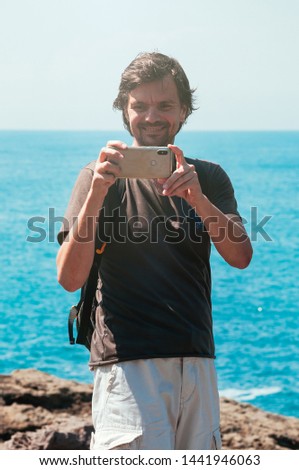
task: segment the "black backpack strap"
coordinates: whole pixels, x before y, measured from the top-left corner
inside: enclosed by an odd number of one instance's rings
[[[78,314],[78,305],[76,306],[72,306],[69,313],[68,320],[68,328],[69,340],[70,344],[75,344],[74,330],[73,328],[74,322]]]
[[[97,229],[97,236],[95,240],[95,255],[94,262],[98,262],[100,256],[104,252],[106,245],[109,240],[110,232],[104,231],[103,220],[101,217],[101,212],[105,212],[106,215],[113,216],[113,211],[120,207],[125,192],[126,186],[126,180],[120,177],[109,189],[103,206],[100,212],[99,223]],[[108,224],[108,228],[111,228],[111,224]]]
[[[73,321],[76,319],[77,327],[77,334],[76,343],[84,345],[89,349],[90,349],[91,338],[94,326],[91,316],[92,311],[93,307],[94,299],[97,287],[98,277],[98,265],[95,263],[93,263],[89,276],[86,282],[82,288],[81,293],[80,301],[75,308],[76,314]],[[72,308],[69,316],[73,317],[72,311],[74,308]],[[80,318],[77,316],[80,315]]]

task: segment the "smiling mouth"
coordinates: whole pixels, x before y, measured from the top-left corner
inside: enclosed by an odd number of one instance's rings
[[[154,134],[162,132],[165,130],[165,126],[164,125],[161,125],[157,126],[141,126],[141,129],[147,133],[150,134]]]

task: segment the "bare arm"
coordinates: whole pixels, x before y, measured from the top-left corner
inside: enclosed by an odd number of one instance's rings
[[[175,153],[178,165],[177,169],[169,179],[165,183],[165,189],[163,194],[169,196],[179,196],[184,198],[196,211],[203,221],[206,228],[217,250],[224,259],[232,266],[242,269],[247,267],[251,260],[252,256],[252,248],[250,240],[242,223],[236,215],[223,213],[214,205],[209,200],[202,192],[196,171],[193,165],[189,165],[186,161],[181,150],[177,147],[173,145],[168,145]]]
[[[72,292],[80,288],[85,282],[88,276],[93,262],[95,246],[95,237],[99,212],[103,205],[104,200],[110,186],[115,182],[120,170],[117,161],[122,158],[121,153],[116,150],[109,147],[108,145],[120,148],[118,149],[126,148],[126,144],[119,142],[108,142],[107,146],[102,149],[97,160],[90,189],[76,221],[71,228],[69,233],[58,252],[56,261],[58,282],[67,290]],[[113,163],[106,160],[113,156]]]

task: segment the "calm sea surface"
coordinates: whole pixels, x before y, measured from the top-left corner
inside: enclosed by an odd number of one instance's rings
[[[298,190],[299,132],[191,132],[183,131],[176,142],[187,155],[217,162],[228,172],[234,185],[240,212],[244,218],[254,247],[254,257],[249,268],[243,271],[230,268],[213,249],[211,261],[213,276],[213,310],[219,386],[222,395],[250,403],[272,412],[299,417],[298,382],[298,230]],[[88,353],[82,346],[69,346],[67,332],[67,317],[69,308],[78,298],[78,292],[70,295],[57,284],[55,259],[58,247],[55,237],[60,226],[59,217],[63,216],[73,184],[81,167],[97,157],[99,150],[108,139],[119,138],[130,144],[130,137],[124,132],[17,132],[1,131],[0,136],[1,243],[0,248],[1,275],[0,298],[0,373],[8,373],[18,368],[36,368],[63,377],[91,383],[92,376],[87,367]]]

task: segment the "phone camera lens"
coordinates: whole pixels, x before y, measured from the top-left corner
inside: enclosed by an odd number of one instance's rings
[[[161,150],[163,149],[157,151],[158,155],[167,155],[168,151],[167,153],[167,150]]]

